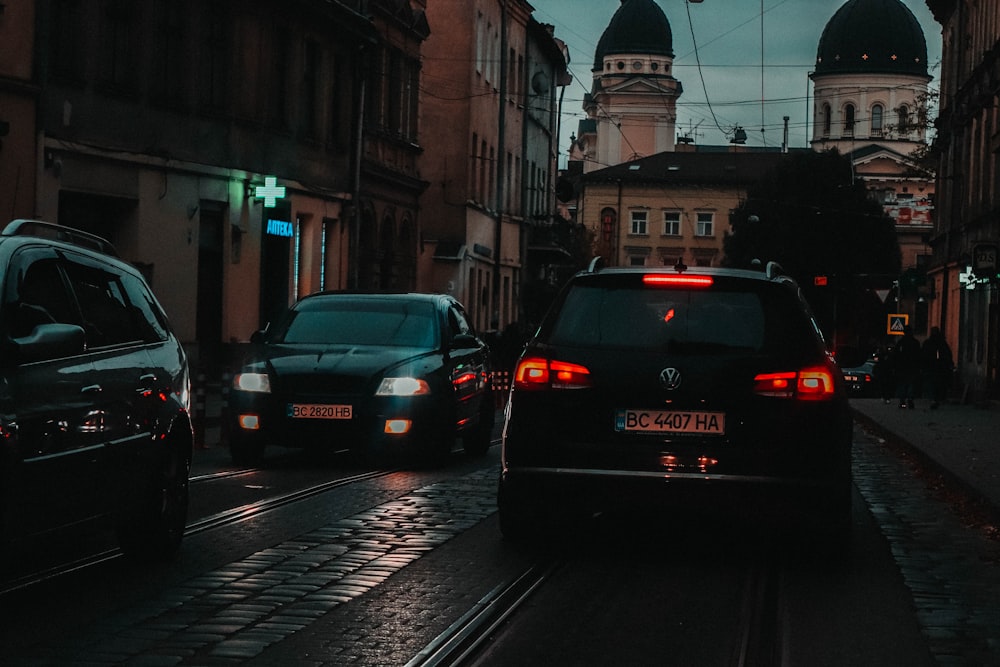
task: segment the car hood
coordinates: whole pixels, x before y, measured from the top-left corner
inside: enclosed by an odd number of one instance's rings
[[[306,391],[361,390],[369,380],[381,376],[389,369],[435,353],[424,348],[353,345],[281,345],[276,344],[266,346],[266,364],[273,381],[279,390],[298,392]]]

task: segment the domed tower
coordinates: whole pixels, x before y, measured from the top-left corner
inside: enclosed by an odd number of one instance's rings
[[[923,112],[929,80],[925,36],[916,18],[900,0],[848,0],[833,16],[824,29],[818,46],[815,70],[810,76],[814,83],[814,129],[810,146],[816,150],[836,148],[852,161],[854,172],[894,220],[904,270],[915,270],[927,264],[931,251],[926,239],[933,228],[934,174],[924,173],[912,154],[927,143]],[[915,314],[917,301],[908,305],[897,298],[897,306]]]
[[[623,0],[599,40],[594,57],[592,90],[585,100],[584,108],[591,120],[592,135],[581,132],[580,141],[586,142],[584,171],[591,171],[661,152],[675,150],[676,99],[682,94],[681,84],[671,75],[674,57],[671,28],[666,16],[655,0]]]
[[[812,147],[818,150],[836,147],[843,153],[849,153],[865,145],[880,144],[906,156],[926,141],[925,129],[919,121],[929,82],[926,41],[917,19],[900,0],[847,0],[827,23],[818,46],[815,70],[810,76],[814,83],[814,101]]]

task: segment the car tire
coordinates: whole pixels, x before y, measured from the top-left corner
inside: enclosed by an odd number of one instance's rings
[[[176,441],[169,444],[161,465],[151,473],[147,483],[138,493],[135,507],[119,525],[117,531],[120,548],[126,557],[139,560],[164,560],[173,556],[179,549],[186,525],[189,500],[189,478],[191,462],[190,449]]]
[[[469,456],[478,457],[485,455],[488,451],[491,444],[493,431],[495,423],[495,413],[492,395],[484,397],[478,424],[462,436],[463,451]]]
[[[235,436],[230,438],[229,446],[231,459],[234,464],[240,466],[254,467],[259,465],[262,461],[265,448],[264,443],[258,439],[254,438],[253,439],[240,436]]]

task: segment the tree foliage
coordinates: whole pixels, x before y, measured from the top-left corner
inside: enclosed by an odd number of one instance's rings
[[[851,162],[834,150],[820,153],[810,151],[794,154],[749,189],[747,200],[731,214],[732,231],[724,239],[725,263],[730,266],[749,267],[758,259],[762,264],[776,260],[802,287],[832,347],[845,344],[863,345],[879,339],[884,328],[884,310],[872,288],[887,287],[900,275],[901,256],[894,223],[877,201],[870,197],[864,183],[853,177]],[[818,285],[814,278],[823,276],[827,282]]]
[[[753,260],[776,261],[802,284],[811,284],[813,276],[898,275],[900,268],[900,251],[893,221],[869,194],[863,181],[854,178],[851,162],[835,150],[820,152],[806,151],[789,155],[789,159],[762,177],[755,187],[749,188],[747,200],[731,214],[732,231],[724,238],[725,263],[730,266],[750,266]]]

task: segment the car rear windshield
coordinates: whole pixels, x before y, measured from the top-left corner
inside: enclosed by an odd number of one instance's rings
[[[585,285],[577,285],[568,292],[548,337],[550,343],[700,354],[723,353],[753,353],[782,350],[789,353],[815,354],[821,347],[808,319],[789,290],[747,291],[743,290],[627,288]]]
[[[271,338],[273,342],[291,344],[334,344],[398,346],[434,348],[438,339],[438,330],[433,303],[388,299],[317,298],[304,301],[291,311],[281,327]]]

